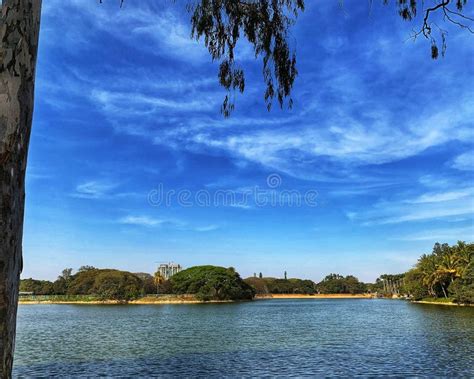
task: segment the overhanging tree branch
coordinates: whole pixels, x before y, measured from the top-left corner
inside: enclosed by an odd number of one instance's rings
[[[262,73],[265,85],[264,98],[267,107],[270,111],[274,98],[282,108],[285,103],[291,108],[292,104],[291,91],[298,72],[296,68],[296,52],[289,40],[290,30],[300,12],[304,11],[304,0],[188,0],[187,8],[191,15],[192,38],[203,41],[213,60],[219,61],[218,80],[227,92],[220,110],[227,118],[234,109],[234,100],[236,91],[243,92],[245,88],[245,72],[236,59],[236,48],[238,40],[243,37],[249,42],[253,49],[256,58],[261,58],[263,65]],[[473,33],[473,29],[469,24],[474,19],[462,13],[468,0],[394,0],[399,14],[404,20],[413,21],[419,12],[423,14],[423,22],[420,29],[414,30],[410,38],[414,40],[421,35],[430,41],[432,59],[438,58],[439,50],[434,31],[438,32],[441,39],[441,55],[444,56],[446,49],[446,39],[448,31],[439,26],[433,19],[436,15],[441,14],[441,21],[447,22]],[[340,6],[344,11],[344,0],[338,0]],[[448,8],[454,1],[457,10]],[[382,0],[383,4],[389,4],[391,0]],[[125,0],[118,0],[121,7]],[[433,5],[425,8],[425,2]],[[373,0],[369,0],[369,7],[371,7]]]
[[[446,49],[446,38],[448,31],[442,28],[436,23],[431,21],[435,14],[441,12],[443,21],[448,22],[472,33],[474,33],[474,29],[466,22],[473,22],[474,19],[461,13],[467,3],[467,0],[457,0],[456,5],[457,11],[450,9],[451,0],[442,0],[441,2],[424,10],[423,22],[421,28],[413,33],[411,37],[414,41],[418,36],[422,35],[431,42],[431,55],[433,59],[437,59],[439,55],[439,50],[437,41],[433,33],[433,26],[438,31],[441,38],[441,55],[444,56]],[[398,0],[399,4],[401,8],[399,12],[402,17],[407,20],[411,20],[416,16],[417,2],[413,0],[410,0],[410,5],[409,7],[406,0]],[[464,21],[454,19],[453,17],[458,17]]]

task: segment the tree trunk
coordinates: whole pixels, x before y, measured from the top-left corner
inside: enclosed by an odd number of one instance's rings
[[[0,21],[0,165],[0,258],[0,378],[10,378],[12,369],[15,335],[19,280],[22,264],[22,242],[25,190],[25,174],[33,111],[35,68],[38,42],[41,0],[3,0]]]
[[[447,298],[448,297],[443,284],[441,284],[441,287],[445,298]]]

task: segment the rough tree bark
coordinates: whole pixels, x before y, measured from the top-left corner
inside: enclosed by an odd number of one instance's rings
[[[38,42],[41,0],[3,0],[0,21],[0,228],[0,377],[7,378],[11,376],[16,326],[17,305],[20,273],[22,269],[22,242],[25,188],[25,174],[29,141],[32,122],[34,91],[35,68]]]

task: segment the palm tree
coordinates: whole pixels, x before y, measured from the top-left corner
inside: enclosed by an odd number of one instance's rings
[[[437,270],[439,281],[445,297],[447,297],[446,291],[448,286],[457,278],[462,277],[463,274],[471,258],[469,250],[464,242],[458,241],[458,245],[448,248],[439,258],[439,262]]]
[[[464,273],[470,262],[474,261],[474,244],[467,244],[462,241],[458,241],[457,245],[453,246],[452,249],[454,251],[456,262],[456,268],[458,272],[458,276],[462,277]]]
[[[427,286],[430,295],[436,297],[436,293],[434,289],[435,285],[436,285],[438,280],[436,271],[437,269],[437,256],[434,254],[426,255],[428,254],[423,254],[418,261],[417,267],[422,274],[423,284]]]
[[[448,290],[453,283],[457,282],[457,279],[464,278],[469,270],[470,265],[474,265],[474,244],[458,241],[457,244],[451,247],[447,244],[442,244],[436,243],[431,254],[425,254],[420,257],[415,268],[420,274],[420,284],[427,289],[429,296],[435,297],[441,292],[447,299],[448,295]]]

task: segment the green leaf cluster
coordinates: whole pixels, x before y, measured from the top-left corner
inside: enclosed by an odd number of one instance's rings
[[[171,292],[175,294],[193,294],[200,300],[208,301],[211,300],[249,300],[253,298],[255,294],[254,289],[241,279],[240,275],[233,268],[229,268],[208,265],[204,266],[196,266],[182,271],[172,276],[169,281],[171,288]]]
[[[438,298],[442,297],[446,298],[451,297],[455,302],[462,303],[474,303],[474,244],[460,241],[455,245],[451,246],[445,243],[443,244],[436,243],[431,253],[422,255],[413,269],[407,272],[404,279],[403,291],[412,297],[417,300],[427,297]]]

